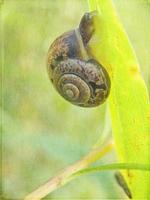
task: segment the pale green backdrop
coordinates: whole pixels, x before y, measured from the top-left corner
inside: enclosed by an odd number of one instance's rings
[[[46,53],[51,42],[62,33],[78,26],[81,17],[88,9],[88,4],[86,0],[4,0],[1,5],[1,40],[2,50],[1,57],[3,68],[3,80],[2,84],[3,88],[3,107],[1,107],[3,120],[2,155],[3,166],[2,170],[3,180],[3,193],[4,199],[21,199],[30,192],[48,180],[51,176],[55,175],[63,168],[79,159],[88,152],[99,137],[105,126],[106,133],[111,135],[111,129],[109,132],[109,119],[105,115],[106,103],[99,107],[91,109],[82,108],[74,106],[65,101],[54,89],[48,78],[46,67]],[[142,75],[150,91],[150,29],[149,25],[150,17],[150,4],[148,0],[114,0],[117,11],[128,34],[137,55],[141,68]],[[120,198],[126,197],[125,196],[114,180],[114,172],[102,172],[83,176],[54,192],[45,199],[111,199]],[[116,161],[116,157],[114,151],[108,156],[95,164],[107,163]]]

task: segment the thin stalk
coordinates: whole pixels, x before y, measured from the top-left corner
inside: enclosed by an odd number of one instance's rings
[[[71,165],[65,169],[58,175],[54,177],[44,184],[34,191],[28,195],[26,196],[24,200],[38,200],[46,196],[52,192],[53,191],[64,185],[74,178],[72,175],[83,169],[87,168],[89,165],[100,159],[107,154],[112,151],[112,150],[114,146],[112,142],[106,145],[102,148],[93,149],[90,153],[72,165]]]
[[[81,170],[72,175],[74,177],[80,176],[88,173],[94,172],[98,172],[106,170],[135,170],[150,171],[150,165],[146,164],[134,163],[113,163],[105,165],[104,165],[88,168]]]

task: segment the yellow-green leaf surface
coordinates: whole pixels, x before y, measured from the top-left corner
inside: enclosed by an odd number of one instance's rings
[[[90,10],[98,10],[98,16],[94,19],[96,31],[90,42],[89,46],[91,53],[102,65],[106,67],[111,79],[111,91],[109,99],[109,106],[111,117],[113,133],[116,150],[118,154],[118,160],[122,162],[131,163],[141,163],[145,164],[150,163],[150,106],[148,94],[146,87],[142,79],[136,57],[128,38],[118,18],[112,2],[111,0],[89,0]],[[145,198],[147,199],[150,194],[150,173],[148,172],[131,170],[127,170],[123,173],[131,190],[134,199],[141,198]]]

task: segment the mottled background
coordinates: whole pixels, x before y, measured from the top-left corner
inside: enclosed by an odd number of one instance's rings
[[[87,109],[74,106],[65,101],[54,89],[48,78],[46,67],[46,53],[51,42],[62,33],[75,27],[77,27],[81,17],[85,11],[88,11],[88,4],[86,0],[3,0],[1,4],[1,13],[0,24],[2,29],[0,39],[2,47],[1,55],[3,67],[3,107],[1,107],[3,122],[2,154],[3,168],[3,193],[4,199],[21,199],[27,194],[42,184],[52,176],[57,174],[63,168],[77,160],[87,153],[98,139],[101,133],[106,134],[111,134],[109,119],[109,115],[105,115],[106,103],[99,107],[91,109]],[[149,60],[150,50],[150,29],[149,25],[150,17],[150,4],[148,0],[114,0],[117,11],[128,34],[137,55],[141,68],[142,75],[150,91],[150,64]],[[80,177],[54,192],[45,199],[111,199],[115,198],[121,199],[125,196],[114,180],[114,172],[102,172],[100,173],[94,173]],[[113,152],[95,164],[115,162],[117,156]]]

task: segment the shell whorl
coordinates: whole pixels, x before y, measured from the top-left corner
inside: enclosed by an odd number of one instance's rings
[[[59,93],[67,100],[76,105],[86,107],[92,107],[96,106],[100,104],[104,101],[106,96],[108,95],[108,91],[109,85],[107,85],[105,78],[103,75],[104,72],[102,68],[100,70],[98,62],[96,65],[95,61],[85,61],[72,59],[68,59],[64,61],[61,61],[55,69],[54,69],[52,77],[53,77],[53,83]]]

